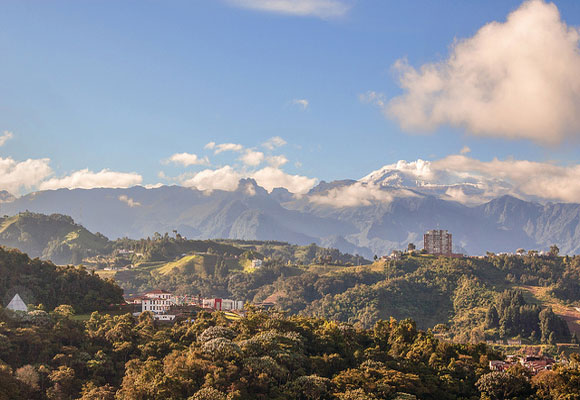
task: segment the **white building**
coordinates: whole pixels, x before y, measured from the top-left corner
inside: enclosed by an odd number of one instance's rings
[[[230,311],[243,309],[244,303],[243,301],[238,301],[227,299],[215,298],[210,299],[204,299],[202,304],[204,308],[211,308],[217,310]]]
[[[6,308],[11,310],[14,311],[20,311],[27,312],[28,308],[24,302],[19,295],[20,294],[16,294],[7,306]]]
[[[254,268],[258,268],[262,267],[263,263],[263,261],[259,259],[253,259],[251,265]]]
[[[141,306],[142,312],[149,311],[156,315],[165,314],[169,311],[171,306],[176,303],[173,300],[173,296],[171,293],[161,290],[156,290],[145,293],[141,302]]]

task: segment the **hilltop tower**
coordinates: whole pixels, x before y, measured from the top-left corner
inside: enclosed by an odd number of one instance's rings
[[[452,248],[453,250],[452,241],[452,234],[445,230],[429,230],[424,236],[424,248],[428,254],[441,255],[453,255]]]

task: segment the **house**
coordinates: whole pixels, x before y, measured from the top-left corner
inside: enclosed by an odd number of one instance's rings
[[[154,290],[143,294],[141,301],[141,312],[149,311],[153,313],[156,320],[173,320],[176,316],[167,314],[174,303],[173,299],[173,295],[169,292],[162,290]]]
[[[20,294],[15,294],[15,295],[7,306],[6,308],[11,310],[14,311],[18,311],[27,312],[28,308],[22,299],[19,295]]]
[[[520,363],[530,371],[534,375],[542,371],[547,370],[551,370],[556,362],[555,360],[549,357],[543,356],[527,356],[520,359]]]
[[[261,268],[263,264],[263,261],[259,259],[255,259],[251,261],[251,266],[254,268]]]

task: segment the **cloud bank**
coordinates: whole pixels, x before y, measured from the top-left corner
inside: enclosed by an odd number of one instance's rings
[[[528,139],[541,144],[555,145],[569,139],[578,140],[580,131],[580,34],[578,28],[568,26],[561,18],[556,5],[540,0],[531,0],[525,2],[508,16],[506,22],[492,22],[482,27],[473,37],[457,41],[452,45],[449,57],[443,61],[430,63],[414,68],[401,59],[393,66],[399,74],[399,84],[405,93],[387,102],[382,94],[370,92],[362,98],[378,105],[388,117],[397,120],[402,128],[409,131],[431,131],[442,125],[460,127],[475,135],[517,139]]]
[[[35,187],[52,174],[52,170],[50,166],[50,161],[48,158],[38,159],[30,159],[20,162],[14,160],[10,157],[6,158],[0,158],[0,189],[8,191],[13,194],[17,194],[22,190],[29,190]]]
[[[126,173],[113,171],[106,169],[96,172],[91,171],[88,169],[84,169],[75,172],[70,175],[60,178],[52,178],[39,184],[39,190],[47,190],[63,188],[73,189],[80,188],[86,189],[107,187],[105,188],[126,188],[141,184],[142,180],[142,176],[136,173]]]
[[[270,192],[276,188],[285,188],[292,193],[299,194],[303,194],[307,192],[317,183],[317,179],[298,175],[291,175],[278,168],[269,166],[255,171],[237,171],[232,166],[227,165],[218,169],[207,169],[191,175],[183,177],[180,181],[182,185],[200,190],[216,190],[233,191],[237,189],[240,180],[244,178],[251,178],[255,180],[258,185]]]

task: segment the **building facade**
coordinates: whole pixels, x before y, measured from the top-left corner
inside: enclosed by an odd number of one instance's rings
[[[142,312],[149,311],[153,312],[155,314],[166,314],[174,303],[172,299],[172,294],[168,292],[161,290],[155,290],[150,292],[145,293],[141,301]]]
[[[451,255],[453,247],[452,244],[452,234],[445,230],[431,230],[424,234],[424,248],[428,254],[443,255]]]
[[[215,310],[226,311],[242,310],[244,305],[244,301],[238,301],[227,299],[215,298],[210,299],[203,299],[203,308],[210,308]]]

